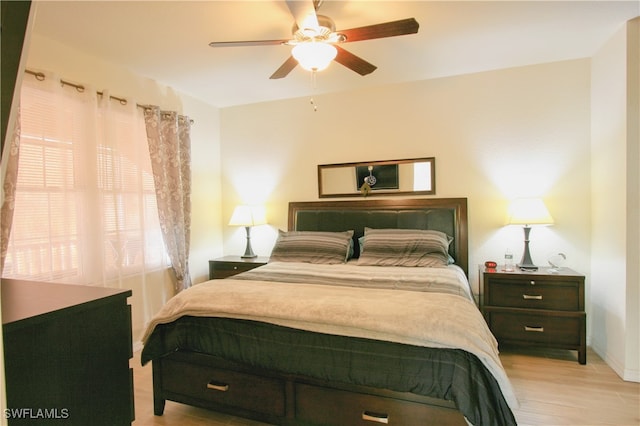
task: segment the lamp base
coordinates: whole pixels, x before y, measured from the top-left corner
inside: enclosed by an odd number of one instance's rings
[[[540,268],[538,266],[534,265],[527,265],[519,264],[517,265],[520,270],[527,271],[536,271]]]
[[[256,258],[257,256],[253,251],[251,246],[250,231],[250,226],[245,226],[246,232],[246,244],[245,253],[240,257],[243,258]]]
[[[538,266],[534,265],[531,258],[529,248],[529,241],[530,243],[529,237],[531,228],[528,226],[524,226],[524,249],[523,256],[521,262],[517,264],[518,268],[524,271],[536,271],[539,269]]]

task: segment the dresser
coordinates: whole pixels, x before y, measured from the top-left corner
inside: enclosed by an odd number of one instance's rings
[[[209,261],[209,279],[219,279],[226,278],[258,267],[268,263],[269,257],[242,258],[241,256],[227,256],[215,259]]]
[[[483,291],[482,311],[488,325],[498,342],[507,344],[528,345],[565,349],[577,351],[579,364],[586,364],[586,321],[584,287],[584,276],[568,268],[562,268],[557,272],[547,268],[541,268],[537,271],[522,271],[518,269],[511,272],[506,272],[499,269],[490,269],[480,266],[480,278]]]
[[[126,300],[133,293],[129,290],[2,279],[1,292],[7,410],[3,414],[11,425],[51,424],[60,425],[130,425],[134,418],[133,373],[128,363],[132,355],[131,309]]]

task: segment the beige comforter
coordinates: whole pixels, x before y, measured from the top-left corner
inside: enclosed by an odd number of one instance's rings
[[[513,390],[499,359],[496,342],[475,304],[468,299],[457,295],[392,289],[363,288],[313,284],[270,282],[254,280],[216,280],[202,283],[180,293],[171,299],[151,321],[143,338],[145,343],[156,325],[171,322],[182,316],[210,316],[254,320],[315,332],[382,340],[418,346],[462,349],[477,356],[498,381],[507,402],[513,409],[518,405]]]
[[[355,260],[342,264],[317,264],[294,262],[271,262],[258,268],[230,277],[234,279],[306,283],[348,286],[367,288],[381,288],[433,292],[456,294],[473,300],[471,289],[463,270],[458,265],[449,265],[443,268],[366,266],[360,265]]]

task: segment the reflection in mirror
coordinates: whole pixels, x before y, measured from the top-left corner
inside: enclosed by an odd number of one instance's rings
[[[435,194],[435,157],[425,158],[333,164],[318,165],[318,185],[320,198],[333,197],[342,197],[362,195],[431,195]]]

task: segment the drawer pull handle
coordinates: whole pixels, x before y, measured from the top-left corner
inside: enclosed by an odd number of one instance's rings
[[[526,332],[544,332],[544,327],[537,327],[525,326],[524,328]]]
[[[530,286],[531,284],[532,286],[536,284],[537,283],[533,280],[531,280],[530,282]]]
[[[227,384],[212,381],[207,384],[207,389],[209,389],[223,392],[227,392],[229,389],[229,385]]]
[[[237,270],[238,268],[239,267],[235,266],[234,265],[233,270]]]
[[[542,300],[543,298],[543,296],[541,295],[531,295],[523,294],[523,299],[526,300]]]
[[[383,413],[377,413],[369,411],[364,411],[362,414],[362,418],[363,420],[375,422],[380,423],[388,424],[389,420],[388,415]]]

